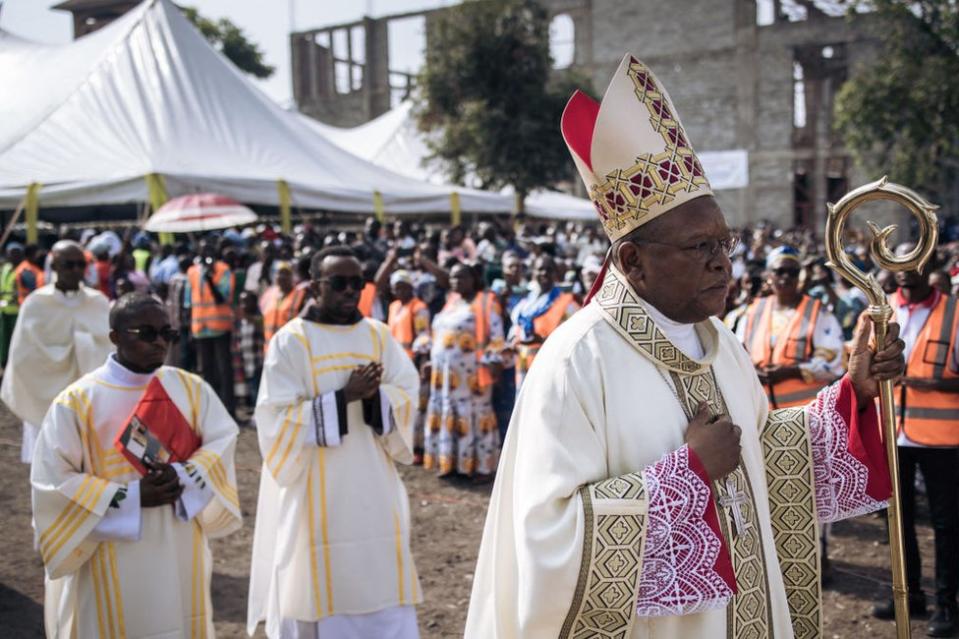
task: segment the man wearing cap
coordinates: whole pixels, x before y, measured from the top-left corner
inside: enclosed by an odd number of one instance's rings
[[[108,336],[109,301],[96,290],[85,286],[82,282],[87,263],[82,248],[75,241],[63,240],[53,245],[52,252],[56,282],[42,287],[30,294],[22,304],[10,347],[9,358],[0,389],[0,398],[15,415],[25,423],[20,459],[26,464],[31,461],[35,441],[44,416],[56,395],[72,382],[101,365],[112,349]]]
[[[805,406],[771,412],[747,352],[715,316],[723,310],[732,268],[728,256],[736,245],[670,100],[647,66],[627,54],[617,70],[601,105],[578,92],[563,112],[562,131],[613,246],[590,303],[561,325],[543,346],[520,394],[500,463],[481,546],[465,633],[468,639],[597,637],[724,638],[818,637],[821,624],[817,524],[882,508],[890,490],[873,399],[878,393],[877,379],[895,377],[904,367],[897,325],[876,355],[869,349],[869,330],[857,333],[848,374]]]
[[[773,295],[756,299],[749,307],[745,320],[739,323],[737,337],[743,342],[755,366],[761,383],[766,387],[771,409],[801,406],[815,398],[819,391],[842,375],[843,333],[834,315],[825,308],[821,301],[802,293],[799,286],[801,267],[798,251],[792,247],[782,246],[772,251],[767,258],[766,276]]]

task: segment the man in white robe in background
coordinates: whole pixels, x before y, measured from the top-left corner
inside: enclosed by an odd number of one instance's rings
[[[214,636],[210,588],[212,561],[207,539],[225,535],[241,527],[233,458],[238,428],[212,389],[197,376],[175,368],[162,366],[169,344],[175,337],[162,304],[150,296],[132,293],[118,301],[110,315],[110,338],[118,349],[98,368],[59,393],[42,424],[31,471],[35,535],[47,576],[45,599],[46,634],[49,639],[128,637],[177,638]],[[157,464],[143,477],[114,446],[115,435],[124,427],[152,379],[156,378],[201,444],[185,462]]]
[[[580,92],[573,96],[563,116],[562,131],[614,246],[594,289],[595,299],[562,325],[545,341],[519,395],[502,456],[479,554],[465,633],[468,639],[645,638],[674,639],[821,637],[818,524],[882,508],[890,490],[873,398],[879,393],[875,378],[891,378],[903,370],[902,343],[893,324],[889,342],[874,356],[868,347],[868,330],[858,333],[848,375],[806,406],[771,412],[746,351],[715,316],[723,310],[731,272],[732,237],[670,101],[646,66],[627,54],[600,105]]]
[[[414,605],[423,599],[410,548],[410,515],[406,491],[394,464],[413,462],[412,435],[420,378],[411,361],[383,323],[362,317],[357,308],[363,284],[361,265],[349,247],[334,247],[319,252],[312,261],[313,285],[317,300],[304,319],[291,320],[274,337],[265,361],[255,416],[264,461],[257,509],[248,614],[248,631],[252,635],[260,621],[265,621],[267,635],[273,639],[416,639],[418,632]]]
[[[56,243],[51,251],[56,280],[31,293],[22,305],[12,338],[8,362],[0,389],[0,398],[23,423],[22,462],[30,463],[40,424],[54,398],[70,384],[101,365],[112,349],[108,336],[109,301],[98,291],[82,284],[87,261],[82,249],[76,242],[66,240]]]

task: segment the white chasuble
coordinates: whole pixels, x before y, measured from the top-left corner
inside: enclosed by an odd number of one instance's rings
[[[412,636],[385,630],[408,625],[422,594],[410,549],[410,516],[407,494],[394,463],[412,463],[412,431],[420,381],[412,362],[384,324],[368,319],[344,326],[294,319],[282,328],[273,339],[266,358],[255,415],[263,463],[254,541],[248,619],[250,633],[264,620],[268,637],[309,636],[303,629],[312,623],[319,636]],[[381,362],[384,368],[379,394],[371,399],[346,403],[342,390],[354,369],[372,362]],[[333,629],[360,626],[382,628],[355,635],[344,635]]]
[[[722,323],[714,318],[694,326],[704,355],[694,360],[668,340],[620,274],[611,268],[595,301],[567,321],[546,341],[517,399],[487,517],[466,625],[467,639],[642,638],[811,638],[821,636],[818,522],[832,521],[882,508],[889,486],[874,405],[860,411],[847,378],[823,390],[810,406],[771,412],[746,351]],[[742,430],[742,457],[736,471],[714,483],[683,439],[689,420],[704,401],[714,414],[727,414]]]
[[[238,428],[211,388],[196,375],[165,366],[155,372],[168,395],[203,443],[188,460],[175,464],[185,489],[176,506],[139,507],[139,474],[113,446],[115,435],[129,418],[154,374],[139,375],[122,368],[111,355],[107,364],[78,380],[57,396],[44,420],[31,472],[35,534],[47,575],[46,611],[47,637],[156,638],[212,637],[214,632],[210,595],[211,557],[207,540],[236,531],[241,525],[233,459]]]
[[[49,284],[31,293],[21,307],[12,338],[9,358],[0,389],[0,398],[16,416],[34,428],[40,425],[53,399],[71,383],[102,365],[113,347],[109,339],[109,302],[98,290],[81,285],[78,291],[66,293]],[[24,461],[29,460],[31,451],[24,450]],[[32,437],[24,438],[26,449]]]

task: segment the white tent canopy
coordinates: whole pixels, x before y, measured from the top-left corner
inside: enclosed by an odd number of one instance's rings
[[[347,129],[331,126],[303,116],[304,121],[325,137],[351,153],[386,169],[415,179],[441,185],[445,181],[439,169],[428,162],[430,153],[426,141],[426,135],[418,129],[411,114],[412,102],[405,101],[390,111],[363,125]],[[541,190],[529,194],[525,201],[525,209],[528,214],[544,218],[573,219],[594,221],[598,219],[595,209],[589,200],[554,191]],[[512,191],[507,190],[502,193],[512,198]]]
[[[65,45],[37,44],[0,31],[0,86],[5,86],[5,99],[0,99],[0,208],[15,208],[30,183],[41,183],[40,205],[62,207],[143,202],[149,198],[145,175],[162,175],[169,196],[200,192],[216,192],[250,204],[280,205],[277,180],[287,181],[294,206],[358,213],[374,212],[374,191],[380,192],[386,214],[449,212],[452,190],[458,191],[463,212],[508,212],[513,200],[499,194],[423,182],[390,171],[348,153],[316,133],[296,113],[288,113],[260,92],[196,31],[169,0],[148,0],[104,29]]]

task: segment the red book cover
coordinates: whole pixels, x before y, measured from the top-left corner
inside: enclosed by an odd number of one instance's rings
[[[143,476],[148,472],[144,461],[150,464],[161,463],[170,463],[187,460],[201,445],[201,441],[179,409],[171,399],[156,376],[149,383],[142,397],[115,437],[114,446]]]

